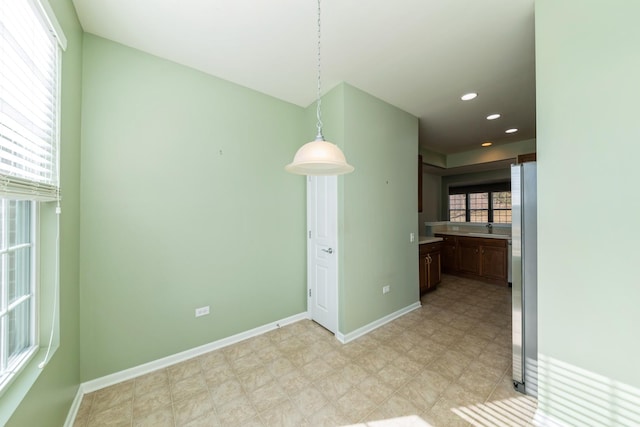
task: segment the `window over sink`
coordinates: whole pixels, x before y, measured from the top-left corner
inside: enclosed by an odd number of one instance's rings
[[[512,212],[511,203],[511,191],[509,182],[456,187],[449,187],[449,221],[454,222],[491,223],[501,223],[510,224]]]

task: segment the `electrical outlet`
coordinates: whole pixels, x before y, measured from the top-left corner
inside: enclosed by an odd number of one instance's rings
[[[210,312],[210,306],[203,306],[205,307],[196,308],[195,311],[195,317],[200,317],[206,315],[208,315]]]
[[[390,292],[390,285],[385,285],[387,286],[383,286],[382,290],[383,294],[386,294]]]
[[[410,233],[410,242],[414,242],[415,240],[415,233],[411,232],[413,233]]]

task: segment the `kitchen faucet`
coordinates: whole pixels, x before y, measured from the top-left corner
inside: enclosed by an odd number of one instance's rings
[[[493,230],[493,227],[491,223],[487,223],[489,224],[486,224],[487,230],[488,228],[488,233],[491,234],[492,234]]]

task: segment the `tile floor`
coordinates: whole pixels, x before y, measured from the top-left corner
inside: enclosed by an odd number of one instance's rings
[[[537,401],[513,391],[510,378],[511,360],[510,289],[446,275],[438,288],[422,298],[422,307],[348,344],[342,345],[327,331],[313,322],[305,320],[155,372],[85,395],[74,423],[74,427],[120,426],[186,427],[205,426],[338,426],[356,424],[363,426],[530,426]]]

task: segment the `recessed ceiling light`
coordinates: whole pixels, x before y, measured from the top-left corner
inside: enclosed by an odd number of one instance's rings
[[[477,97],[477,93],[476,93],[470,92],[472,93],[468,93],[461,96],[461,100],[465,101],[470,100],[471,100]]]
[[[484,147],[488,147],[492,145],[492,142],[487,141],[487,142],[482,143],[481,146]]]
[[[485,118],[488,120],[493,120],[497,119],[501,117],[501,114],[496,113],[494,114],[489,115]]]
[[[504,132],[509,134],[517,132],[519,130],[516,128],[510,128],[512,129],[508,129]]]

